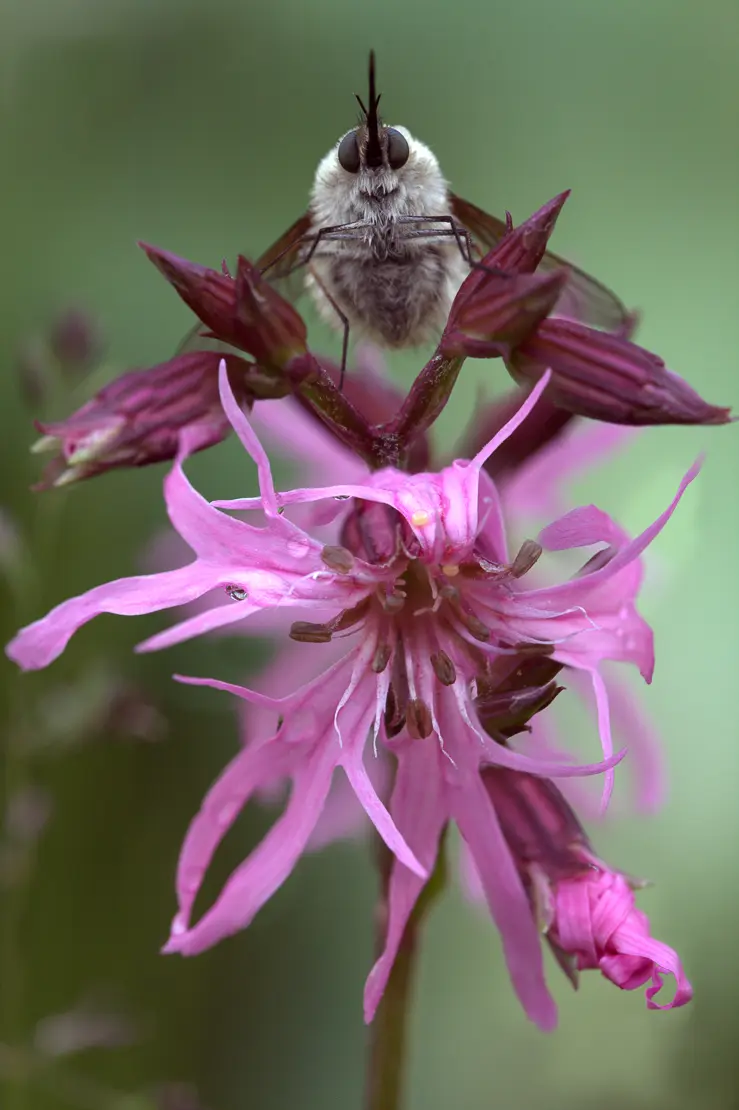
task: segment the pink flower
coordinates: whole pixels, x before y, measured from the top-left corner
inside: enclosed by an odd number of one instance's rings
[[[649,1009],[674,1009],[692,1000],[692,989],[674,949],[650,937],[648,916],[635,907],[634,887],[642,886],[607,865],[594,854],[588,840],[573,811],[555,785],[545,779],[491,767],[482,773],[485,787],[500,820],[501,828],[541,929],[555,955],[576,987],[578,971],[596,969],[622,990],[633,990],[652,980],[645,994]],[[677,988],[671,1001],[660,1005],[653,998],[661,990],[663,973],[674,976]],[[467,862],[474,878],[474,865]]]
[[[160,648],[271,609],[291,608],[298,617],[290,636],[314,652],[336,636],[348,643],[345,653],[317,678],[277,699],[211,679],[182,680],[227,690],[276,714],[276,727],[241,750],[209,793],[183,844],[177,879],[179,909],[166,950],[193,954],[246,926],[289,874],[307,845],[327,797],[335,769],[340,767],[374,826],[394,854],[387,946],[368,983],[364,1010],[370,1019],[383,990],[403,925],[434,864],[440,832],[450,820],[456,822],[474,858],[490,910],[500,930],[512,981],[525,1010],[543,1029],[553,1026],[557,1013],[544,981],[539,939],[527,896],[484,785],[481,771],[492,766],[560,778],[606,772],[607,791],[620,754],[612,755],[606,693],[598,668],[606,658],[634,662],[648,678],[653,664],[651,631],[635,609],[639,556],[667,521],[698,468],[691,468],[669,508],[635,540],[627,540],[610,518],[592,506],[570,512],[542,532],[541,546],[557,550],[606,543],[608,551],[571,581],[528,589],[524,578],[543,548],[529,541],[512,559],[508,553],[499,496],[483,465],[500,443],[524,420],[548,382],[545,376],[509,423],[471,461],[457,461],[437,473],[406,474],[387,467],[352,483],[276,492],[267,457],[231,391],[224,363],[219,378],[223,408],[258,470],[260,497],[208,504],[189,484],[180,465],[190,447],[188,431],[182,435],[180,455],[164,486],[171,523],[196,554],[191,564],[170,572],[119,580],[62,603],[43,619],[21,631],[8,648],[8,655],[26,669],[44,667],[60,654],[74,631],[101,611],[133,615],[188,603],[214,589],[227,592],[234,604],[204,610],[145,641],[140,650]],[[511,733],[489,735],[482,726],[477,701],[479,688],[489,693],[498,666],[530,652],[584,671],[591,679],[598,701],[604,761],[583,766],[527,757],[510,743]],[[293,785],[285,811],[262,842],[230,878],[214,906],[192,925],[191,908],[216,845],[250,796],[287,777]],[[328,500],[341,518],[340,543],[323,545],[287,517],[284,509]],[[393,752],[399,765],[389,812],[379,797],[365,765],[365,740],[371,733],[374,747]],[[261,528],[228,515],[223,509],[262,512]]]
[[[533,522],[565,513],[570,501],[566,495],[571,481],[624,448],[640,431],[616,425],[575,423],[564,413],[565,427],[548,427],[553,416],[562,415],[542,397],[526,421],[511,433],[484,466],[494,477],[507,529],[519,536],[529,535]],[[316,420],[290,400],[257,404],[252,419],[273,448],[307,468],[311,483],[327,482],[332,474],[343,473],[352,481],[365,479],[367,466],[333,439]],[[629,749],[628,766],[634,807],[641,812],[655,812],[663,802],[665,785],[661,740],[655,727],[625,675],[614,665],[602,671],[615,732]],[[468,453],[470,441],[479,448],[508,422],[523,402],[523,393],[509,394],[480,412],[480,429],[468,431],[460,453]],[[541,754],[567,751],[558,731],[556,714],[538,714],[531,720],[532,738],[529,749],[535,748]],[[358,833],[360,818],[352,795],[337,789],[327,825],[343,836]],[[596,711],[587,676],[570,670],[565,680],[568,689],[582,698],[589,710]],[[574,797],[589,816],[599,816],[584,783],[575,780],[568,786],[568,797]],[[246,704],[242,716],[245,742],[253,734],[256,708]],[[289,649],[282,648],[270,672],[280,673],[294,666],[283,659]],[[641,560],[634,564],[635,583],[642,581],[644,567]],[[375,369],[373,385],[378,389],[384,380]],[[321,521],[321,509],[313,509],[313,523]],[[321,829],[320,842],[328,838],[328,831]]]

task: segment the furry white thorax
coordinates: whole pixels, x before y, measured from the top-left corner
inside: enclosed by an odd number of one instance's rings
[[[396,221],[406,216],[448,217],[450,213],[448,187],[434,153],[402,127],[396,128],[409,143],[409,158],[397,171],[388,166],[351,173],[338,163],[338,142],[318,164],[311,199],[312,232],[338,225],[361,223],[367,227],[340,241],[325,239],[318,244],[306,272],[305,284],[323,318],[333,327],[342,327],[337,307],[347,320],[353,339],[362,337],[388,348],[415,346],[439,337],[454,297],[469,268],[447,223],[435,225],[443,233],[437,237],[405,237],[411,225],[398,226]],[[427,223],[427,232],[435,228],[433,222]]]

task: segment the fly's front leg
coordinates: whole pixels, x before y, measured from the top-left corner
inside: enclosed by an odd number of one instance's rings
[[[314,233],[300,236],[284,248],[261,272],[265,275],[282,260],[291,253],[295,252],[296,256],[279,276],[288,277],[297,270],[309,264],[319,244],[331,241],[338,241],[355,240],[360,237],[357,233],[366,230],[368,225],[362,221],[352,223],[321,227]],[[307,251],[303,252],[302,248],[308,247]]]
[[[448,225],[442,229],[427,229],[416,232],[411,231],[404,234],[402,238],[439,237],[453,236],[463,258],[471,267],[473,266],[472,243],[469,231],[458,223],[452,215],[441,216],[405,215],[398,218],[398,223],[403,224],[434,223]]]
[[[398,222],[402,224],[435,223],[443,223],[449,225],[444,228],[409,229],[403,232],[402,239],[436,238],[453,236],[463,258],[472,270],[478,270],[493,276],[512,276],[508,272],[496,267],[491,267],[474,259],[473,252],[474,248],[470,232],[459,224],[452,216],[400,216]]]

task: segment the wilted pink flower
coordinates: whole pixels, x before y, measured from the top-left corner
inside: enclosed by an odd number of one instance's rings
[[[645,994],[649,1009],[668,1009],[682,1006],[692,998],[692,990],[674,950],[650,936],[648,916],[635,907],[634,890],[639,885],[603,862],[594,853],[582,827],[558,788],[548,780],[500,768],[487,768],[482,775],[485,788],[500,820],[502,831],[542,931],[557,958],[576,987],[578,971],[596,969],[621,989],[633,990],[652,980]],[[653,998],[661,990],[663,973],[675,976],[676,991],[671,1001],[660,1005]]]
[[[647,1006],[651,1009],[668,1009],[683,1005],[692,999],[692,990],[676,954],[669,946],[651,938],[647,915],[635,907],[634,892],[626,877],[594,862],[591,870],[580,876],[561,881],[556,888],[552,923],[550,927],[552,941],[563,951],[573,955],[578,970],[599,969],[604,976],[622,989],[633,990],[652,980],[646,992]],[[660,1004],[653,1000],[662,987],[662,977],[665,973],[673,975],[678,985],[672,1002]]]
[[[211,679],[183,680],[229,690],[278,714],[277,730],[242,749],[211,790],[185,839],[177,879],[179,906],[167,950],[193,954],[245,926],[294,868],[318,819],[336,767],[341,766],[365,811],[394,854],[387,952],[367,983],[366,1014],[371,1019],[389,971],[397,922],[407,915],[433,866],[442,827],[454,820],[473,854],[491,911],[500,929],[513,984],[528,1014],[545,1029],[555,1022],[555,1007],[544,982],[539,941],[529,904],[482,781],[481,769],[490,765],[561,778],[610,770],[622,756],[612,756],[605,693],[598,667],[604,658],[632,661],[649,677],[653,663],[651,631],[636,611],[633,567],[640,554],[666,523],[698,467],[690,469],[670,507],[638,539],[627,542],[611,520],[593,506],[571,512],[541,533],[543,545],[559,549],[608,542],[609,561],[587,564],[578,577],[555,586],[527,589],[523,581],[541,549],[531,541],[509,558],[497,490],[482,468],[487,458],[534,406],[547,380],[534,389],[512,421],[470,461],[458,461],[438,473],[405,474],[388,467],[354,483],[276,493],[265,454],[230,389],[224,363],[220,376],[222,405],[258,470],[260,497],[208,504],[190,486],[178,461],[164,485],[171,523],[196,553],[195,561],[176,571],[114,582],[62,603],[46,617],[19,633],[7,653],[27,670],[44,666],[59,655],[75,630],[101,611],[132,615],[187,603],[213,589],[225,590],[235,603],[203,611],[144,642],[142,651],[162,647],[282,605],[320,621],[296,620],[290,634],[300,643],[318,645],[354,632],[345,654],[316,680],[277,699]],[[486,734],[479,721],[476,699],[498,660],[532,650],[587,672],[596,689],[605,761],[580,767],[529,757]],[[294,783],[285,811],[265,839],[231,877],[215,905],[194,925],[190,923],[192,904],[214,850],[242,806],[258,789],[287,777]],[[337,498],[343,518],[341,542],[326,547],[284,516],[286,507]],[[366,770],[364,748],[369,733],[399,761],[390,813],[381,802]],[[265,526],[254,527],[219,510],[261,510]],[[189,453],[188,432],[184,432],[180,455]]]
[[[224,356],[214,351],[200,351],[181,355],[147,370],[128,372],[106,386],[76,412],[60,422],[36,424],[44,436],[34,447],[34,451],[58,450],[59,454],[51,461],[38,488],[64,485],[118,467],[140,466],[173,458],[176,454],[180,435],[185,429],[189,430],[189,448],[192,453],[218,443],[230,432],[230,424],[222,410],[218,389],[218,367]],[[240,401],[245,402],[254,396],[249,384],[250,364],[234,355],[227,360],[232,387]]]

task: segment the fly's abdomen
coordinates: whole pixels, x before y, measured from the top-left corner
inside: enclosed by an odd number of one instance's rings
[[[309,277],[309,285],[324,318],[335,326],[342,324],[338,314],[328,298],[326,292],[348,320],[353,338],[364,337],[389,348],[413,346],[438,337],[444,325],[451,301],[449,266],[452,257],[447,248],[429,245],[421,252],[409,252],[404,258],[391,258],[381,261],[370,256],[345,258],[337,257],[316,259],[315,278]]]

